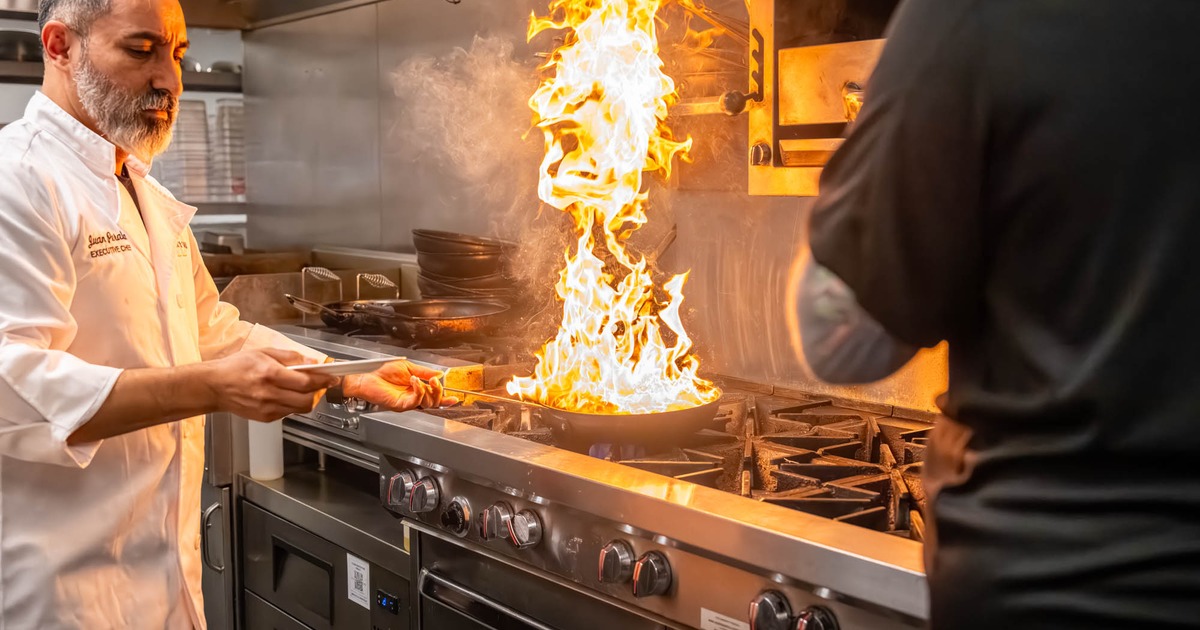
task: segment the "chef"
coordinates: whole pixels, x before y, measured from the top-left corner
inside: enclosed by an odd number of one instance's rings
[[[904,364],[918,348],[949,341],[951,378],[924,465],[936,530],[926,545],[933,629],[1196,628],[1200,620],[1200,476],[1194,461],[1200,448],[1200,292],[1196,289],[1200,235],[1200,75],[1195,68],[1194,28],[1200,23],[1200,3],[1169,0],[1111,3],[1088,0],[909,0],[900,5],[855,127],[824,173],[810,228],[812,261],[797,293],[804,352],[818,377],[849,384],[880,379]]]
[[[0,131],[0,380],[0,629],[204,628],[198,522],[203,461],[203,414],[221,410],[263,422],[309,409],[333,379],[291,371],[285,365],[324,360],[267,329],[239,321],[236,309],[220,302],[188,225],[194,212],[147,175],[150,160],[168,146],[181,92],[180,62],[188,43],[178,0],[40,0],[39,15],[46,70],[42,90],[31,99],[23,118]],[[398,361],[375,374],[347,378],[344,392],[398,409],[442,403],[438,374]]]

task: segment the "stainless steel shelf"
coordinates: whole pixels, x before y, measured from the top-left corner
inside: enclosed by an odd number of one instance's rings
[[[184,199],[183,201],[197,208],[197,215],[246,215],[247,204],[243,202],[194,202]]]
[[[6,9],[0,9],[0,19],[4,19],[23,20],[35,22],[37,21],[37,15],[36,11],[30,11]]]
[[[213,92],[240,93],[242,89],[242,78],[240,74],[222,73],[183,72],[183,82],[185,91],[196,92]],[[22,62],[0,61],[0,83],[29,84],[41,84],[43,75],[43,64],[39,62]]]
[[[202,92],[215,92],[238,93],[242,91],[242,74],[225,73],[183,72],[183,82],[185,91]]]
[[[187,19],[187,26],[193,28],[206,28],[230,30],[242,30],[248,25],[239,2],[232,0],[181,0]],[[0,19],[22,20],[37,23],[37,10],[5,8],[0,10]],[[16,6],[21,4],[36,6],[38,0],[11,1],[0,0],[0,6]],[[286,2],[292,2],[295,0],[282,0]]]
[[[39,62],[26,62],[0,61],[0,83],[29,84],[41,84],[43,76],[43,64]]]

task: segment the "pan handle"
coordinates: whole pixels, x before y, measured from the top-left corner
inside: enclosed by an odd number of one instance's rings
[[[397,313],[392,309],[372,304],[360,303],[355,303],[353,306],[354,310],[372,315],[386,317],[396,317]]]
[[[319,315],[323,312],[336,315],[342,314],[321,304],[289,294],[285,294],[285,299],[296,309],[304,313],[312,315]]]
[[[392,308],[383,307],[372,304],[357,303],[353,306],[356,310],[378,317],[396,320],[413,321],[414,317],[398,312]]]
[[[538,402],[520,399],[484,392],[448,387],[443,385],[443,390],[447,392],[454,393],[466,396],[474,396],[488,398],[506,402],[519,404],[542,408],[550,408]]]

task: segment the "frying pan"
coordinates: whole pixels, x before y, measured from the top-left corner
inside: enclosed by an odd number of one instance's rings
[[[376,317],[369,313],[356,309],[356,305],[368,305],[386,308],[394,304],[406,302],[408,300],[356,300],[322,304],[294,296],[286,293],[285,297],[292,306],[303,313],[319,316],[325,325],[343,332],[362,330],[377,330],[381,327]]]
[[[542,420],[565,444],[585,448],[594,444],[636,445],[647,446],[669,446],[705,428],[711,428],[720,404],[720,398],[709,403],[685,409],[641,414],[597,414],[568,411],[530,401],[516,400],[502,396],[446,387],[445,391],[524,403],[541,409]]]
[[[719,407],[719,400],[686,409],[640,414],[597,414],[568,411],[546,406],[542,411],[543,420],[555,434],[568,443],[579,445],[606,444],[655,446],[674,445],[684,438],[703,429],[711,427]]]
[[[487,332],[509,310],[508,306],[494,302],[464,299],[424,299],[396,303],[384,308],[374,304],[355,304],[354,309],[370,315],[379,322],[381,328],[391,336],[404,341],[426,341]]]

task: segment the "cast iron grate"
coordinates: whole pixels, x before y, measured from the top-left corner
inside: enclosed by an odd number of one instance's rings
[[[925,500],[920,474],[930,423],[843,408],[826,399],[800,400],[729,392],[724,398],[712,427],[691,436],[676,448],[650,454],[637,445],[593,445],[587,450],[590,455],[657,474],[710,487],[788,508],[891,534],[923,540]],[[432,411],[438,415],[545,444],[555,445],[553,434],[540,423],[536,410],[516,403],[479,401],[468,407]]]

